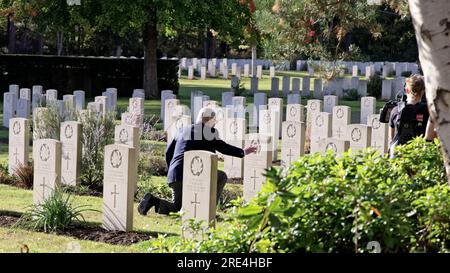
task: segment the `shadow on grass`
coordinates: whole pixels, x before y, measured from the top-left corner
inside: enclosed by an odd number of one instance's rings
[[[177,234],[171,233],[136,231],[127,232],[119,231],[109,231],[104,229],[101,224],[90,222],[84,222],[76,224],[66,229],[53,232],[45,232],[42,230],[36,230],[18,225],[18,223],[23,214],[17,212],[0,210],[0,227],[18,229],[30,231],[70,237],[77,239],[117,245],[127,246],[152,239],[158,238],[158,235],[164,235],[168,237],[180,236]]]

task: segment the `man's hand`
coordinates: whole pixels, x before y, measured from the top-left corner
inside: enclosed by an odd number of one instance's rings
[[[245,155],[252,154],[252,153],[256,153],[257,149],[257,146],[254,145],[244,148]]]

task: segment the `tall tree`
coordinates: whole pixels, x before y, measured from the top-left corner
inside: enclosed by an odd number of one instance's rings
[[[102,0],[102,11],[98,17],[98,21],[100,26],[111,28],[121,36],[131,29],[142,31],[144,47],[144,84],[145,94],[147,99],[155,99],[160,97],[157,82],[157,57],[158,35],[176,35],[177,31],[188,29],[192,31],[197,31],[203,35],[213,30],[223,37],[230,35],[235,37],[241,32],[249,17],[248,6],[244,4],[246,0],[225,0],[221,1],[209,0],[180,0],[176,1],[158,0],[136,0],[132,1],[112,0]]]
[[[446,0],[409,0],[409,6],[416,34],[416,38],[418,43],[420,61],[426,81],[426,95],[430,111],[441,145],[445,163],[449,185],[450,185],[450,19],[449,15],[450,7],[450,1]]]

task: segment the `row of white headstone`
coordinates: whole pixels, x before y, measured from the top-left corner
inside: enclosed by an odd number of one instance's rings
[[[386,78],[392,76],[401,77],[404,72],[409,72],[415,74],[419,72],[419,67],[417,63],[401,62],[350,62],[340,61],[333,64],[342,67],[349,73],[350,73],[354,76],[363,75],[368,79],[376,73],[382,73],[382,77]],[[298,60],[296,63],[296,71],[314,71],[314,67],[317,67],[321,65],[329,66],[332,63],[319,61],[314,61]]]
[[[32,89],[22,88],[14,84],[9,86],[9,92],[4,92],[3,119],[3,126],[9,128],[9,119],[16,117],[28,119],[37,107],[51,106],[56,107],[60,116],[62,117],[66,116],[68,112],[76,110],[79,111],[85,109],[85,91],[81,90],[74,91],[73,94],[67,94],[62,96],[62,100],[58,100],[58,91],[54,89],[48,89],[43,95],[43,87],[39,85],[32,86]],[[86,108],[99,112],[107,113],[115,110],[117,106],[117,88],[107,88],[105,92],[100,96],[95,97],[94,102],[89,102]]]
[[[105,228],[109,230],[119,230],[128,231],[132,229],[132,211],[133,197],[136,190],[137,163],[139,154],[139,143],[140,135],[138,127],[122,124],[115,127],[115,143],[105,147],[104,180],[104,193],[103,220]],[[69,121],[61,124],[61,135],[60,140],[48,139],[38,139],[33,142],[33,153],[34,175],[33,198],[34,204],[39,205],[52,195],[56,188],[62,184],[67,185],[77,185],[80,181],[82,146],[81,142],[82,128],[82,122]],[[29,120],[22,118],[14,118],[10,119],[9,165],[11,174],[14,175],[17,168],[21,165],[27,165],[29,157]]]
[[[201,66],[198,71],[194,66],[187,66],[188,80],[195,80],[195,75],[196,69],[198,73],[201,80],[205,80],[209,77],[215,78],[220,76],[224,79],[228,79],[230,75],[238,78],[245,77],[247,78],[252,76],[251,66],[249,64],[245,64],[242,68],[235,63],[232,64],[231,69],[225,64],[223,63],[220,64],[219,71],[217,71],[215,66],[210,62],[208,66]],[[259,64],[256,68],[256,71],[255,75],[257,79],[262,79],[263,73],[263,66]]]

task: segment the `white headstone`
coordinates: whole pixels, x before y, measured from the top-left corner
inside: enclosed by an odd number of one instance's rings
[[[272,147],[271,146],[272,156],[273,160],[277,160],[278,149],[279,131],[282,131],[276,129],[280,128],[279,121],[279,116],[280,112],[273,110],[268,109],[266,110],[259,110],[259,134],[264,135],[270,136],[273,141],[271,141]]]
[[[262,72],[263,68],[262,65],[258,65],[257,68],[257,75],[256,75],[258,79],[262,79]]]
[[[372,115],[376,113],[376,98],[374,97],[362,97],[361,100],[361,116],[360,123],[363,124],[367,124],[367,119],[369,115]]]
[[[73,92],[73,93],[75,97],[75,101],[76,109],[79,110],[85,109],[85,91],[79,90],[77,90]]]
[[[194,68],[193,66],[189,66],[188,69],[188,80],[193,80],[194,78]]]
[[[327,95],[329,96],[324,96],[323,107],[323,111],[329,113],[333,113],[333,108],[338,105],[338,97],[333,95]]]
[[[192,218],[196,221],[204,221],[209,226],[215,226],[217,193],[217,169],[218,159],[217,155],[206,151],[189,151],[184,153],[183,178],[184,176],[182,195],[182,205],[183,217],[182,215],[183,230],[186,231],[187,227],[187,221]],[[183,232],[183,237],[190,237],[194,235],[187,229],[187,234]]]
[[[342,156],[343,154],[349,150],[350,146],[350,142],[347,140],[332,138],[325,138],[321,140],[320,139],[319,144],[320,154],[325,155],[330,151],[335,155],[338,157]]]
[[[34,181],[33,186],[33,198],[35,206],[41,204],[52,195],[56,188],[60,186],[61,180],[61,149],[62,147],[61,142],[51,139],[40,139],[34,141],[33,146]]]
[[[246,124],[246,120],[239,118],[229,118],[226,122],[226,132],[227,130],[226,139],[227,143],[236,147],[243,148],[245,138]],[[227,177],[232,179],[239,178],[243,178],[244,163],[243,159],[230,156],[224,156],[224,170],[227,175]]]
[[[383,155],[388,152],[389,144],[389,124],[387,123],[381,123],[379,119],[380,115],[379,114],[369,115],[367,125],[371,127],[372,128],[371,133],[371,148],[378,151],[381,155]]]
[[[165,90],[161,91],[161,111],[160,118],[163,122],[164,121],[165,109],[165,100],[168,99],[175,99],[176,97],[173,93],[173,91],[171,90]]]
[[[23,118],[29,118],[30,114],[30,100],[29,100],[25,98],[22,98],[17,101],[16,113],[16,117]]]
[[[287,122],[283,122],[282,129],[282,134],[281,157],[281,164],[284,168],[288,168],[294,161],[298,160],[299,157],[304,155],[305,139],[305,132],[306,128],[305,123],[294,122],[290,121],[285,121]]]
[[[49,89],[47,90],[46,91],[46,101],[48,102],[52,101],[56,101],[58,98],[58,91],[54,89]]]
[[[137,181],[137,173],[136,150],[128,145],[113,144],[105,147],[104,166],[103,197],[103,227],[108,230],[115,231],[131,231],[133,228],[133,211],[134,191]]]
[[[78,122],[72,121],[62,122],[61,125],[60,138],[62,146],[62,151],[61,182],[62,184],[74,186],[79,185],[80,181],[81,170],[82,150],[82,145],[81,141],[82,135],[82,124]]]
[[[381,99],[384,100],[389,100],[393,97],[392,92],[393,94],[393,81],[391,80],[383,80],[382,83],[382,92]]]
[[[21,90],[20,88],[20,97],[18,98],[30,100],[30,102],[32,98],[32,94],[30,89],[26,88],[22,88]]]
[[[100,103],[102,106],[101,111],[104,115],[105,114],[109,112],[108,104],[109,106],[108,97],[104,96],[96,96],[95,98],[95,102]]]
[[[319,113],[314,115],[312,121],[311,126],[310,149],[310,153],[313,154],[320,151],[320,142],[322,139],[331,137],[332,131],[332,114],[324,112]]]
[[[266,170],[271,166],[272,162],[272,154],[273,156],[272,148],[271,137],[266,135],[258,134],[246,134],[245,146],[247,147],[253,145],[257,147],[256,153],[250,154],[244,157],[244,199],[248,202],[255,196],[258,194],[266,180],[265,174]]]
[[[354,152],[366,149],[366,148],[370,147],[371,143],[371,127],[366,125],[360,124],[353,124],[348,126],[348,132],[351,150]]]
[[[14,99],[15,95],[14,93],[9,92],[5,92],[3,95],[3,126],[7,128],[9,127],[9,120],[14,117],[16,109],[16,100]]]
[[[24,118],[12,118],[8,121],[10,122],[9,128],[9,140],[8,149],[9,153],[8,170],[10,175],[13,175],[15,173],[15,169],[21,165],[25,166],[28,165],[29,153],[29,145],[30,135],[29,120]]]
[[[313,116],[323,111],[323,101],[319,100],[308,100],[307,103],[307,113],[306,117],[307,125],[311,123],[313,119]]]
[[[299,104],[288,104],[286,107],[286,121],[299,122],[305,122],[305,108],[303,105]]]
[[[333,108],[332,125],[332,135],[334,139],[343,140],[348,140],[347,131],[348,125],[351,124],[351,108],[347,106],[337,106]]]

